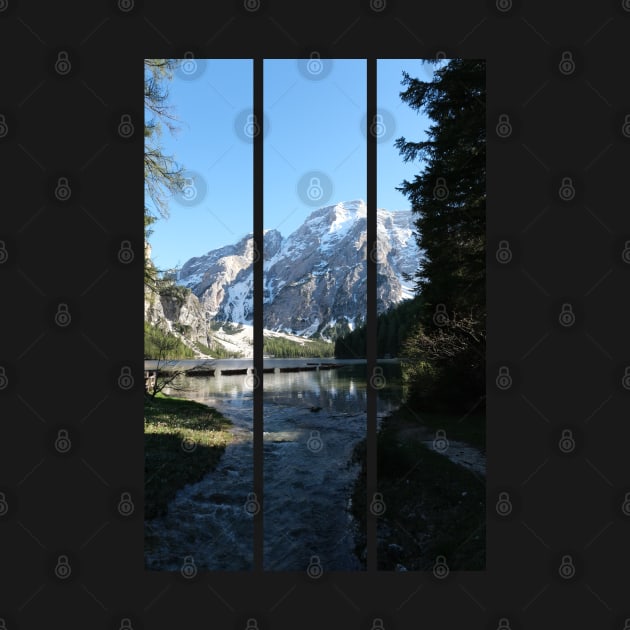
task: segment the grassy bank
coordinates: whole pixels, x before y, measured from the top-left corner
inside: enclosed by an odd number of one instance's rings
[[[397,430],[414,427],[423,427],[434,434],[439,430],[444,431],[447,439],[465,442],[485,453],[486,419],[485,414],[472,413],[459,415],[439,412],[418,412],[408,407],[403,404],[396,412],[388,424]]]
[[[411,571],[431,570],[438,556],[444,556],[451,570],[485,570],[485,480],[431,449],[409,434],[410,425],[419,426],[417,414],[402,410],[383,420],[377,443],[378,489],[385,504],[385,512],[377,519],[378,570],[395,570],[399,564]],[[422,422],[429,431],[443,429],[449,439],[465,441],[478,448],[484,449],[485,421],[478,416],[461,421],[461,416],[447,416],[443,414],[422,414]],[[365,472],[365,441],[355,449],[355,460],[361,463],[362,471],[355,486],[353,497],[353,511],[361,532],[365,532],[366,519]],[[359,534],[357,541],[357,552],[360,557],[366,548],[364,534]]]
[[[232,422],[210,407],[193,401],[169,397],[159,394],[152,400],[146,399],[144,409],[145,457],[145,518],[150,519],[165,513],[168,502],[173,498],[177,490],[185,485],[199,480],[206,473],[216,467],[230,438],[229,427]]]

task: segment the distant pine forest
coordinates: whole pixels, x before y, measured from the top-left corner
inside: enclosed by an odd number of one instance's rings
[[[404,344],[419,321],[421,306],[421,297],[417,297],[407,300],[391,308],[377,317],[377,358],[397,358],[402,356]],[[344,359],[365,358],[366,354],[367,334],[367,329],[364,323],[345,335],[337,338],[334,349],[335,358]]]

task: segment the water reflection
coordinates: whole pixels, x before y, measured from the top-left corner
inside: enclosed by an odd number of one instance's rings
[[[356,527],[349,510],[353,485],[359,473],[358,464],[352,463],[353,448],[366,436],[367,400],[365,362],[335,369],[300,372],[267,373],[263,375],[264,427],[264,570],[305,571],[314,556],[318,557],[324,570],[360,570],[360,563],[355,554],[354,536]],[[159,553],[148,559],[150,567],[177,569],[185,555],[193,555],[199,569],[240,570],[252,568],[253,522],[241,509],[253,487],[253,399],[252,380],[243,375],[180,377],[175,385],[185,390],[165,389],[165,393],[193,399],[214,407],[233,421],[234,443],[228,446],[217,470],[181,491],[170,506],[168,517],[151,523],[152,536],[160,540]],[[398,403],[391,394],[387,399],[379,397],[378,414],[382,415]],[[229,554],[221,541],[230,539]]]

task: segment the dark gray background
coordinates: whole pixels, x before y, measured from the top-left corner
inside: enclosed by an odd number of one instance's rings
[[[623,628],[630,613],[628,597],[629,521],[622,508],[630,485],[627,454],[629,393],[622,382],[630,357],[628,338],[630,265],[621,257],[630,232],[627,165],[630,131],[622,126],[630,109],[626,69],[630,43],[630,2],[609,1],[583,8],[576,2],[530,3],[524,1],[419,3],[389,0],[383,5],[333,2],[303,3],[265,0],[252,12],[241,2],[204,3],[204,17],[195,3],[98,2],[34,3],[0,0],[0,38],[3,86],[0,95],[0,147],[3,203],[0,219],[2,304],[0,314],[0,493],[0,617],[7,628],[246,628],[251,617],[259,628],[378,628],[378,618],[384,628]],[[144,572],[142,506],[143,464],[142,393],[142,186],[142,58],[194,54],[198,57],[301,57],[316,49],[324,57],[432,57],[438,54],[488,59],[488,547],[486,572],[452,573],[443,581],[428,574],[326,574],[316,580],[296,574],[200,574],[194,579]],[[122,366],[130,366],[137,386],[128,392],[117,385]],[[136,132],[129,140],[118,136],[120,115],[129,113]],[[136,508],[126,518],[116,510],[122,492],[129,492]],[[63,203],[53,194],[60,177],[67,177],[73,194]],[[128,266],[116,257],[122,240],[129,240],[136,257]],[[53,446],[61,428],[68,431],[71,449],[62,455]],[[513,384],[505,391],[494,386],[500,368],[508,367]],[[72,321],[62,329],[54,320],[60,303],[67,304]],[[65,581],[54,574],[60,555],[66,555],[72,572]],[[498,263],[494,252],[507,239],[513,256],[508,264]],[[494,504],[507,491],[513,510],[505,517],[497,513]],[[61,51],[66,51],[72,68],[64,77],[54,70]],[[571,305],[575,323],[565,328],[557,319],[565,303]],[[558,190],[568,176],[575,191],[571,201],[562,200]],[[498,137],[496,125],[507,114],[512,128],[509,137]],[[568,555],[576,571],[565,580],[558,569]],[[558,442],[569,429],[575,448],[563,453]],[[575,65],[567,75],[558,66],[568,51]]]

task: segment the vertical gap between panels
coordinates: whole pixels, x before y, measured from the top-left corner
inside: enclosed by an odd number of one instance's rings
[[[254,97],[253,110],[258,132],[254,136],[253,190],[254,218],[253,224],[254,238],[253,283],[254,292],[253,315],[253,354],[254,384],[253,435],[253,478],[254,492],[260,508],[254,517],[253,566],[255,571],[263,571],[263,399],[263,223],[263,58],[255,58],[253,62],[253,93]]]
[[[367,145],[367,244],[366,258],[367,270],[367,305],[366,376],[367,398],[366,483],[367,499],[366,503],[367,543],[367,571],[374,572],[377,568],[377,524],[376,517],[370,513],[370,504],[377,489],[376,451],[377,447],[376,422],[376,400],[377,392],[372,383],[377,354],[376,339],[377,314],[376,307],[376,260],[373,254],[376,250],[377,226],[376,208],[377,196],[377,148],[376,137],[371,131],[372,125],[377,109],[377,61],[373,57],[367,60],[367,116],[366,123],[368,127],[366,131]]]

